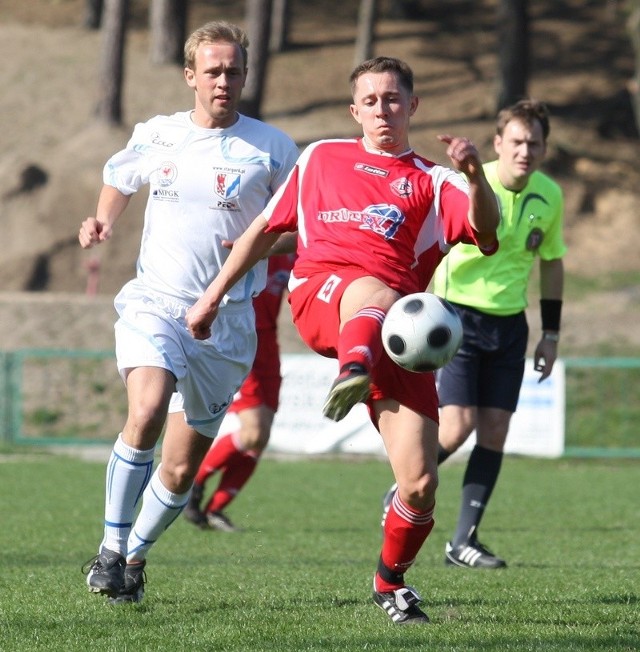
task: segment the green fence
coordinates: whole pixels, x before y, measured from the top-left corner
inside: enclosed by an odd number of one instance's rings
[[[56,444],[111,444],[126,419],[126,400],[122,382],[117,372],[113,352],[73,351],[42,349],[30,349],[0,353],[0,420],[4,441],[13,444],[51,445]],[[640,358],[568,358],[564,360],[566,373],[566,413],[565,456],[605,456],[640,457]]]
[[[27,349],[2,354],[2,372],[0,376],[0,422],[3,428],[3,437],[6,442],[20,444],[112,444],[126,419],[126,401],[123,383],[117,372],[114,352],[74,351],[47,349]]]
[[[638,425],[640,418],[640,358],[568,358],[564,359],[566,377],[565,456],[605,456],[640,457],[640,429]]]

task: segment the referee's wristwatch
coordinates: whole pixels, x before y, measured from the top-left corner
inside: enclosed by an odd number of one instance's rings
[[[544,340],[547,340],[552,341],[558,343],[560,338],[560,334],[557,332],[544,332],[542,336]]]

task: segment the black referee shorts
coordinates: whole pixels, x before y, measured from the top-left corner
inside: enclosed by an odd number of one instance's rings
[[[462,320],[464,334],[462,346],[451,362],[438,372],[438,390],[440,406],[450,405],[488,407],[493,407],[515,412],[523,379],[528,336],[528,325],[524,311],[512,316],[493,316],[463,305],[451,303]]]

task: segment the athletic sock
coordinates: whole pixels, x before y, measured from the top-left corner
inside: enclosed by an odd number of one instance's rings
[[[237,440],[238,435],[234,432],[217,437],[206,454],[195,477],[194,484],[202,486],[205,484],[208,478],[220,469],[225,467],[233,458],[238,453],[242,452]]]
[[[211,498],[206,508],[205,512],[214,512],[221,511],[232,501],[242,488],[248,481],[254,472],[258,462],[259,456],[255,453],[251,451],[239,451],[226,466],[223,472],[218,486]]]
[[[434,526],[434,506],[423,513],[415,510],[402,501],[396,491],[390,506],[384,526],[383,537],[383,543],[375,581],[376,590],[382,592],[389,592],[404,586],[404,574],[414,562],[418,553]]]
[[[348,364],[354,363],[362,365],[369,372],[381,357],[383,348],[381,334],[381,330],[385,315],[382,309],[375,307],[365,307],[360,310],[344,324],[339,337],[338,350],[338,360],[340,371]]]
[[[144,492],[142,506],[128,539],[128,546],[127,563],[141,562],[145,559],[149,549],[178,516],[187,504],[191,490],[179,495],[170,491],[162,484],[159,476],[160,464],[156,470]]]
[[[476,445],[473,449],[469,458],[463,480],[461,507],[456,531],[451,545],[456,546],[468,543],[473,533],[477,530],[498,478],[503,457],[503,452],[493,451]]]
[[[121,432],[114,445],[106,470],[105,513],[103,541],[101,545],[112,551],[125,555],[127,551],[127,541],[132,525],[135,514],[136,507],[152,475],[155,449],[143,450],[137,450],[124,443]]]

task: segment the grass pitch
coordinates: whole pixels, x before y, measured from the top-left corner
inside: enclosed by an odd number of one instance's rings
[[[147,593],[142,604],[110,607],[103,598],[89,593],[79,567],[95,553],[100,538],[105,464],[47,455],[8,454],[0,467],[0,651],[132,650],[273,652],[284,651],[474,651],[545,650],[563,652],[640,650],[640,503],[638,496],[640,463],[636,460],[535,460],[507,457],[480,538],[508,561],[509,568],[502,571],[471,571],[443,566],[443,548],[455,525],[463,466],[453,463],[442,466],[435,528],[406,580],[422,593],[432,624],[418,627],[395,627],[371,601],[370,590],[380,544],[379,515],[382,496],[392,479],[387,464],[377,461],[310,460],[285,463],[265,458],[248,487],[229,508],[229,515],[245,532],[230,535],[198,530],[181,518],[170,528],[149,555]]]

